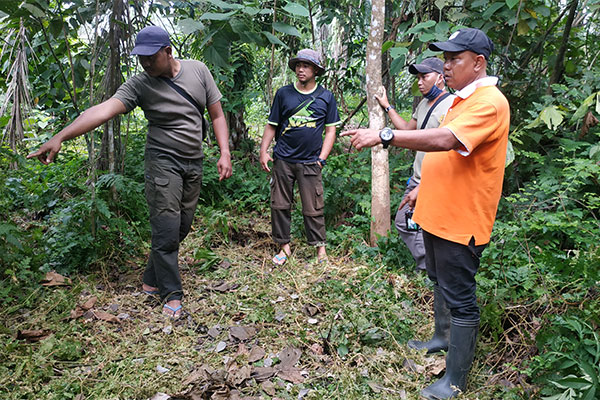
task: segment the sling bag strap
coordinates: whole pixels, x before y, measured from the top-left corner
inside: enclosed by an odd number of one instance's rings
[[[325,90],[322,86],[318,86],[316,90],[312,93],[309,99],[307,99],[287,114],[282,119],[277,126],[276,131],[276,139],[279,139],[283,126],[289,119],[291,117],[304,107],[311,102],[313,102],[320,97]]]
[[[425,127],[433,111],[439,103],[440,103],[446,98],[451,95],[449,94],[451,93],[445,93],[445,94],[438,98],[438,99],[430,108],[424,119],[420,129],[425,129]]]
[[[173,82],[169,79],[165,77],[159,77],[166,83],[183,97],[193,105],[196,107],[200,114],[202,121],[202,131],[203,139],[207,138],[208,128],[208,123],[204,116],[204,108],[193,99],[184,89]]]

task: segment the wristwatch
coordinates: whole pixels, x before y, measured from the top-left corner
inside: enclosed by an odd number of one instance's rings
[[[321,158],[319,158],[318,161],[321,165],[323,168],[326,164],[326,160]]]
[[[392,105],[387,106],[389,107],[384,108],[384,110],[386,113],[390,113],[388,112],[392,109],[394,109],[396,108]]]
[[[393,132],[389,127],[386,127],[379,132],[379,136],[380,138],[384,149],[387,149],[394,137],[394,133]]]

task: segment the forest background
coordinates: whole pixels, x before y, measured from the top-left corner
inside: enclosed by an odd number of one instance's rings
[[[286,61],[301,48],[313,47],[325,55],[327,72],[319,81],[335,94],[344,127],[368,126],[364,79],[366,42],[370,30],[371,4],[367,0],[181,1],[7,0],[0,2],[1,55],[0,246],[0,398],[148,398],[161,391],[187,398],[417,398],[419,388],[438,373],[439,359],[407,352],[403,344],[416,334],[427,335],[432,329],[427,281],[414,273],[412,258],[394,232],[370,247],[370,153],[353,151],[346,140],[338,140],[324,172],[330,267],[305,265],[312,253],[300,239],[294,241],[298,249],[285,271],[267,268],[275,248],[269,241],[269,177],[258,167],[258,145],[275,89],[294,80]],[[432,55],[426,43],[444,40],[460,26],[484,29],[496,46],[487,73],[500,77],[499,86],[511,104],[510,150],[497,221],[478,276],[478,295],[482,313],[479,347],[466,398],[513,399],[594,399],[600,397],[599,283],[600,137],[600,12],[600,0],[417,0],[386,2],[382,60],[383,80],[394,105],[408,119],[418,92],[406,66]],[[63,146],[57,162],[48,166],[24,157],[88,107],[110,97],[123,80],[141,70],[130,52],[137,31],[148,24],[159,24],[172,33],[176,56],[205,61],[224,96],[222,101],[230,129],[234,177],[218,182],[215,141],[208,137],[203,187],[195,228],[182,249],[184,279],[192,286],[186,308],[196,314],[174,325],[144,316],[157,310],[139,295],[139,279],[148,250],[149,229],[143,190],[143,151],[146,123],[139,109]],[[412,153],[399,149],[389,150],[392,211],[396,208],[411,169]],[[300,371],[282,369],[289,359],[281,350],[285,345],[302,353]],[[302,237],[302,217],[296,209],[292,235]],[[243,349],[266,348],[266,356],[257,358]],[[279,374],[263,375],[273,363]]]

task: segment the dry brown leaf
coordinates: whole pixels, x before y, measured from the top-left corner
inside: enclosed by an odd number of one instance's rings
[[[39,329],[41,330],[21,330],[17,331],[16,340],[25,340],[29,342],[35,342],[40,341],[48,337],[52,332],[49,330],[45,330]]]
[[[593,115],[591,111],[588,111],[584,117],[580,135],[579,137],[580,139],[584,137],[588,132],[590,127],[592,127],[598,124],[598,119]]]
[[[59,274],[55,271],[51,271],[46,274],[46,275],[43,281],[42,286],[50,287],[55,286],[66,286],[71,285],[71,279],[70,279]]]
[[[440,374],[446,367],[446,365],[445,358],[441,357],[443,358],[438,358],[434,363],[431,370],[432,374],[436,376]]]
[[[422,374],[425,372],[425,367],[422,366],[417,364],[414,360],[409,359],[405,359],[403,363],[403,367],[404,367],[410,371]]]
[[[249,363],[253,363],[262,359],[266,354],[265,350],[258,346],[254,346],[251,350],[249,355],[248,360]]]
[[[249,352],[247,348],[244,343],[239,343],[237,353],[236,351],[235,358],[236,358],[240,356],[248,356],[249,354]]]
[[[274,396],[276,392],[275,385],[269,380],[262,382],[261,385],[260,384],[262,390],[270,396]]]
[[[118,317],[112,314],[106,313],[107,312],[96,310],[98,311],[93,311],[94,315],[97,319],[102,320],[108,322],[118,323],[122,322],[118,319]]]
[[[236,387],[239,386],[247,380],[251,378],[251,374],[252,370],[250,366],[244,366],[240,368],[234,368],[229,371],[228,377],[228,381],[231,385]]]
[[[309,303],[303,305],[302,310],[303,313],[310,317],[312,317],[319,313],[321,310],[321,308],[319,304],[316,305]]]
[[[313,343],[310,347],[310,349],[314,354],[318,355],[322,355],[324,354],[324,350],[322,346],[321,345],[317,343]]]
[[[382,389],[382,386],[376,382],[370,381],[366,383],[368,384],[368,385],[374,393],[380,393]]]
[[[75,308],[70,311],[70,319],[76,319],[80,317],[84,314],[84,310],[79,306],[76,306]]]
[[[280,364],[278,365],[278,369],[283,370],[289,369],[293,368],[300,358],[302,353],[300,349],[288,346],[282,350],[279,354]]]
[[[213,370],[208,367],[204,365],[196,369],[185,378],[182,383],[184,387],[192,383],[196,383],[203,382],[207,381],[209,375]]]
[[[244,341],[249,339],[250,337],[245,327],[241,326],[231,326],[229,332],[231,337],[236,339],[240,341]]]
[[[261,382],[270,378],[275,375],[275,369],[271,367],[253,367],[252,370],[251,377],[255,379],[257,382]]]
[[[295,384],[299,384],[304,382],[305,378],[301,375],[300,370],[296,368],[290,368],[288,369],[278,370],[277,372],[277,376],[282,379],[291,382]]]

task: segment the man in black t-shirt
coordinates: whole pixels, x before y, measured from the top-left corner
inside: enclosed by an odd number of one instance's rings
[[[280,252],[273,257],[273,264],[283,265],[291,253],[290,240],[291,209],[293,201],[293,190],[296,180],[300,192],[305,229],[308,243],[317,246],[317,259],[321,262],[327,259],[325,244],[325,225],[323,211],[324,203],[321,171],[332,148],[335,140],[335,130],[340,121],[335,100],[333,94],[316,83],[316,76],[321,75],[325,72],[318,53],[310,49],[303,49],[287,64],[296,74],[297,82],[283,87],[277,91],[263,135],[260,151],[261,168],[270,173],[269,161],[273,161],[273,171],[271,181],[271,201],[272,235],[275,242],[281,245]],[[273,159],[268,153],[268,149],[274,137],[276,142],[273,152]]]

